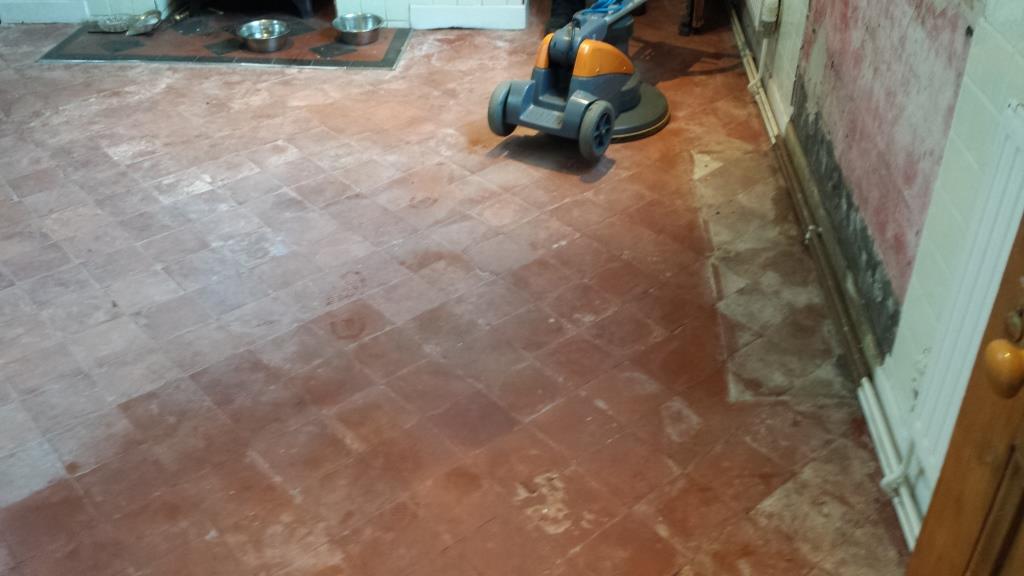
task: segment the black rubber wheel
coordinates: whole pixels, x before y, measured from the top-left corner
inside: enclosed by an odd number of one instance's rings
[[[610,144],[612,139],[615,120],[615,110],[609,102],[599,99],[588,107],[581,122],[578,140],[580,153],[584,159],[590,162],[596,162],[602,157]]]
[[[510,135],[514,130],[516,126],[505,121],[505,110],[511,84],[511,81],[505,81],[498,84],[492,93],[488,106],[488,111],[487,115],[489,128],[496,135],[504,137]]]

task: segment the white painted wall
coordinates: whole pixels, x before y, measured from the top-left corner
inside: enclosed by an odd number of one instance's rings
[[[80,22],[89,18],[89,13],[86,4],[81,0],[27,1],[15,0],[0,0],[0,23],[6,24],[21,23],[66,22]]]
[[[106,15],[117,14],[139,14],[149,10],[156,9],[166,12],[170,0],[4,0],[0,0],[0,20],[3,24],[64,22],[75,23]]]
[[[771,53],[770,72],[766,80],[766,92],[771,102],[778,124],[784,132],[793,111],[792,97],[809,6],[809,0],[782,0],[777,32],[772,41],[774,45],[769,47]]]
[[[775,32],[770,36],[765,57],[762,63],[761,44],[756,40],[762,36],[760,32],[748,40],[755,44],[750,47],[759,67],[767,66],[763,75],[765,90],[780,130],[784,132],[792,114],[792,97],[809,5],[809,0],[781,0],[779,18]],[[759,29],[759,19],[763,0],[745,0],[745,8],[755,29]]]
[[[338,14],[365,12],[376,14],[385,18],[386,26],[394,28],[438,28],[455,27],[478,28],[521,29],[526,27],[527,7],[526,0],[334,0]]]
[[[988,0],[983,16],[978,19],[952,126],[932,198],[893,349],[880,370],[880,377],[876,383],[886,416],[903,453],[913,443],[917,453],[925,442],[944,455],[950,437],[918,439],[914,424],[929,416],[920,413],[919,398],[927,395],[929,383],[926,376],[942,323],[951,316],[954,281],[965,267],[965,247],[974,233],[970,227],[980,206],[986,202],[985,176],[994,161],[993,148],[1001,115],[1010,99],[1024,101],[1024,3],[1019,0]],[[934,466],[926,466],[916,478],[915,491],[920,509],[926,509],[938,476]],[[975,349],[963,353],[973,356]]]
[[[436,28],[453,27],[519,29],[525,28],[527,20],[527,0],[334,0],[339,13],[368,12],[385,17],[387,27],[402,28]],[[53,22],[76,23],[111,14],[136,14],[157,8],[166,14],[170,0],[0,0],[0,23],[49,23]],[[417,6],[415,18],[411,6]]]
[[[136,14],[145,12],[149,10],[158,9],[162,10],[167,7],[169,0],[84,0],[91,16],[111,14]]]

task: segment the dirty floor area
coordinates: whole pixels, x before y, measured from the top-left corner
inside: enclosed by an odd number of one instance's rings
[[[528,76],[540,34],[539,14],[528,32],[415,31],[394,72],[144,64],[42,64],[35,60],[72,31],[68,26],[0,27],[0,572],[13,575],[683,576],[899,575],[905,553],[813,273],[727,25],[686,40],[675,35],[675,3],[658,2],[638,22],[634,58],[672,102],[672,124],[648,140],[614,146],[599,166],[582,166],[572,146],[524,131],[502,140],[489,134],[484,117],[487,97],[498,80]]]

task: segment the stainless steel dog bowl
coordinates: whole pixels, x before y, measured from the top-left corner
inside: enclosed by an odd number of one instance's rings
[[[151,10],[139,15],[130,25],[125,34],[129,36],[148,34],[154,31],[159,25],[162,19],[161,11]]]
[[[128,14],[115,14],[101,17],[97,21],[97,26],[101,31],[109,33],[122,33],[128,30],[135,17]]]
[[[366,45],[374,42],[379,38],[380,30],[383,25],[383,19],[379,16],[367,13],[339,15],[333,22],[334,28],[338,30],[341,42],[352,45]]]
[[[286,45],[289,28],[286,22],[274,19],[261,19],[248,22],[238,28],[237,35],[243,39],[248,50],[259,52],[272,52],[280,50]]]

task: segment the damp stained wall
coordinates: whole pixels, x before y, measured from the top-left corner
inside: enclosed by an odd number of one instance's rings
[[[976,20],[965,72],[953,121],[915,261],[914,269],[903,307],[894,347],[876,377],[875,383],[881,403],[896,438],[904,445],[913,441],[918,456],[925,454],[940,462],[949,441],[949,436],[920,438],[920,434],[934,430],[934,425],[916,425],[939,419],[926,412],[933,405],[919,402],[936,383],[928,379],[929,364],[936,359],[939,335],[955,316],[955,290],[966,266],[966,247],[977,232],[976,214],[991,200],[992,189],[988,185],[989,174],[998,157],[996,142],[1003,113],[1012,101],[1024,102],[1024,3],[1020,0],[986,0],[983,17]],[[927,473],[915,477],[914,491],[922,511],[926,508],[938,477]]]
[[[974,0],[887,0],[879,3],[860,0],[833,0],[810,3],[794,89],[793,124],[820,189],[823,202],[838,236],[846,264],[862,296],[883,352],[891,349],[902,301],[907,289],[932,192],[942,158],[966,62]]]

